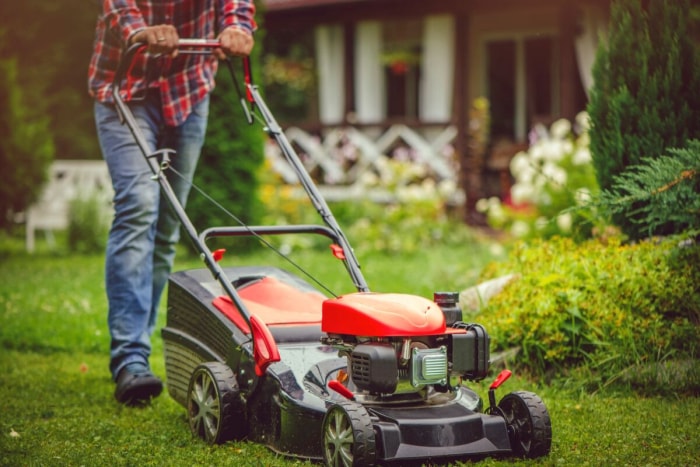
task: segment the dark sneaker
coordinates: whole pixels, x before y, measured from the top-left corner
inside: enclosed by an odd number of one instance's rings
[[[138,364],[134,365],[128,365],[121,370],[117,378],[116,384],[115,397],[118,402],[130,406],[143,405],[149,402],[153,398],[157,397],[162,391],[163,387],[162,381],[143,365]]]

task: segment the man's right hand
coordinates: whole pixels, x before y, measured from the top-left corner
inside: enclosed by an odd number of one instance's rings
[[[147,27],[139,31],[130,37],[130,45],[138,42],[146,44],[150,53],[155,54],[165,54],[173,57],[177,56],[178,50],[178,43],[179,37],[174,26],[170,25],[157,25]]]

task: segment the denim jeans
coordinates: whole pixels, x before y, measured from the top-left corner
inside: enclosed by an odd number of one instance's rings
[[[160,190],[146,159],[126,125],[121,124],[115,106],[96,102],[94,110],[98,136],[103,155],[108,167],[115,194],[114,203],[115,214],[110,231],[106,251],[105,276],[108,304],[108,324],[111,338],[110,357],[110,370],[114,379],[123,367],[134,361],[147,365],[151,350],[151,336],[155,327],[160,299],[171,270],[180,233],[180,224]],[[185,205],[205,135],[209,103],[208,97],[196,106],[193,112],[183,124],[177,127],[164,126],[158,93],[149,91],[144,100],[128,104],[152,152],[162,148],[171,148],[177,152],[171,158],[171,165],[185,180],[172,173],[165,172],[181,205]]]

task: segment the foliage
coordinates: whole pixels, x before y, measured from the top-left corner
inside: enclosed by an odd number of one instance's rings
[[[259,183],[257,173],[263,161],[263,133],[258,125],[248,125],[231,74],[228,69],[220,69],[217,78],[217,86],[211,98],[209,121],[205,143],[194,180],[194,184],[205,192],[206,197],[191,192],[187,207],[187,212],[194,225],[199,229],[216,226],[239,224],[227,214],[232,213],[244,223],[253,223],[260,209],[257,197]],[[242,86],[242,78],[238,77],[239,86]],[[235,70],[238,64],[232,64]]]
[[[346,201],[334,201],[327,203],[356,250],[402,254],[411,253],[439,245],[457,245],[473,240],[473,233],[464,225],[452,216],[449,203],[457,188],[449,181],[437,182],[427,174],[425,167],[414,162],[381,156],[376,162],[376,172],[366,171],[353,192],[360,194]],[[264,224],[288,224],[319,223],[321,219],[299,184],[287,184],[273,171],[268,162],[261,174],[263,183],[261,192],[265,210]],[[306,247],[315,244],[308,239],[290,238],[284,238],[284,251]],[[373,195],[381,199],[373,199]]]
[[[484,324],[489,331],[495,349],[522,348],[518,365],[536,374],[555,378],[567,376],[573,368],[581,368],[589,372],[578,382],[597,387],[624,380],[642,392],[700,392],[700,369],[697,362],[700,338],[700,246],[677,237],[651,240],[632,245],[622,245],[618,238],[603,242],[592,240],[576,246],[571,239],[558,238],[521,243],[513,250],[509,262],[491,264],[484,272],[485,279],[512,273],[520,274],[520,278],[491,300],[481,314],[473,318]],[[692,363],[686,377],[681,376],[674,387],[660,386],[656,380],[640,380],[634,378],[672,361]]]
[[[662,226],[668,226],[673,231],[682,231],[691,229],[700,230],[700,140],[690,140],[687,148],[673,148],[668,150],[666,155],[656,158],[644,158],[639,165],[629,167],[614,179],[611,189],[602,193],[599,201],[599,205],[615,214],[631,213],[639,231],[650,235]]]
[[[40,194],[43,183],[46,179],[48,166],[53,157],[54,151],[53,141],[47,131],[49,122],[44,116],[33,113],[27,103],[26,96],[19,84],[16,59],[0,59],[0,166],[7,170],[0,186],[0,227],[6,228],[12,224],[15,214],[24,211]]]
[[[106,244],[106,240],[109,228],[110,220],[105,213],[105,206],[98,197],[92,196],[79,196],[70,201],[69,207],[69,222],[67,232],[67,239],[69,251],[76,253],[99,253],[104,251]]]
[[[476,205],[477,210],[486,213],[488,222],[492,227],[506,231],[517,238],[569,236],[579,239],[590,237],[593,224],[599,222],[597,213],[590,209],[570,209],[583,203],[599,192],[589,150],[588,117],[584,111],[578,115],[574,126],[567,119],[561,119],[553,123],[549,129],[539,124],[531,131],[531,145],[527,151],[516,154],[510,165],[510,170],[515,182],[508,197],[502,202],[496,197],[479,200]]]
[[[643,157],[656,157],[669,147],[682,147],[687,139],[700,137],[700,50],[694,42],[690,29],[689,1],[668,2],[651,0],[646,9],[639,0],[618,0],[612,3],[608,45],[599,48],[593,71],[594,84],[588,109],[591,119],[591,151],[601,189],[609,190],[614,182],[614,178],[628,166],[640,164]],[[648,233],[641,229],[633,212],[617,214],[614,220],[631,238],[640,238]],[[672,226],[658,226],[654,233],[673,233]]]
[[[0,57],[17,59],[18,82],[25,97],[24,106],[49,120],[44,131],[54,142],[56,157],[66,159],[96,159],[100,155],[92,112],[92,102],[87,90],[87,71],[94,38],[94,27],[98,12],[98,3],[91,0],[65,0],[61,2],[49,2],[42,0],[28,0],[20,2],[0,2],[0,16],[6,20],[2,23],[5,41],[0,42]]]
[[[264,45],[265,54],[263,60],[262,77],[265,90],[277,119],[281,122],[293,122],[297,124],[301,121],[313,119],[317,111],[315,107],[316,91],[316,76],[314,54],[314,37],[312,28],[306,30],[277,28],[274,35],[266,35]]]

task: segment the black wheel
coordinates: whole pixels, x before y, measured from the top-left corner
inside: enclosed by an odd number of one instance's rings
[[[525,391],[518,391],[505,395],[498,404],[499,411],[505,418],[513,451],[517,455],[529,458],[534,458],[547,455],[550,451],[552,434],[550,417],[546,408],[540,397],[533,393]]]
[[[351,401],[340,401],[330,407],[323,420],[323,453],[325,465],[333,467],[373,466],[376,459],[375,434],[369,414],[362,405]]]
[[[244,407],[240,397],[237,381],[232,371],[227,365],[217,362],[208,362],[198,366],[191,376],[188,391],[188,402],[187,407],[189,423],[192,433],[210,444],[220,444],[233,439],[239,439],[245,436],[247,426]]]

